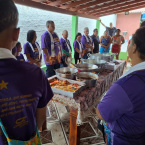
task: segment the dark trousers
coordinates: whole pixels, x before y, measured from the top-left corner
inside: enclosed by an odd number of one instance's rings
[[[47,78],[51,77],[57,74],[55,72],[54,70],[60,68],[60,64],[58,63],[59,64],[50,65],[46,65],[47,69],[46,70],[46,74]]]
[[[61,59],[62,63],[61,61],[61,67],[68,67],[68,66],[65,62],[66,56],[62,56]]]
[[[75,63],[76,65],[79,59],[79,64],[81,62],[81,58],[75,58]]]
[[[85,59],[88,59],[88,53],[92,54],[91,50],[90,52],[88,52],[87,54],[83,54],[85,55],[81,58]]]

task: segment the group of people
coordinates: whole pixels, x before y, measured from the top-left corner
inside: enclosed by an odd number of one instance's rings
[[[129,42],[127,50],[128,54],[128,59],[131,58],[132,67],[119,78],[110,88],[102,100],[99,104],[96,111],[97,114],[100,119],[103,120],[104,132],[103,131],[106,144],[107,145],[145,145],[145,110],[145,100],[144,98],[145,90],[145,39],[145,20],[132,36],[131,40]]]
[[[75,64],[82,62],[81,61],[81,59],[88,59],[88,53],[109,53],[111,42],[112,44],[112,52],[117,54],[116,58],[118,59],[119,54],[121,49],[121,44],[125,43],[124,42],[124,39],[122,35],[120,35],[120,29],[116,29],[110,22],[110,27],[107,27],[101,22],[106,28],[106,31],[105,31],[103,36],[99,39],[98,33],[98,29],[94,29],[93,34],[91,37],[89,34],[89,28],[87,27],[84,28],[84,34],[78,33],[77,34],[74,41],[73,45],[73,49],[68,38],[68,31],[64,30],[60,39],[59,38],[59,37],[55,31],[55,23],[52,21],[47,21],[46,24],[46,28],[47,30],[42,34],[41,39],[41,48],[37,41],[37,36],[36,31],[32,30],[29,30],[27,34],[27,42],[23,45],[24,50],[24,54],[25,54],[27,59],[26,61],[30,63],[32,63],[36,65],[41,66],[42,55],[41,50],[43,50],[43,54],[45,63],[47,67],[46,72],[47,77],[50,77],[56,74],[54,70],[59,68],[62,67],[67,67],[67,58],[72,56],[72,48],[74,51]],[[22,49],[20,41],[19,43],[18,41],[16,45],[13,49],[12,52],[15,57],[20,61],[25,61],[23,54],[21,53]],[[99,45],[100,43],[101,47],[99,49]],[[115,34],[116,31],[116,36]]]
[[[27,41],[24,45],[24,53],[26,54],[28,63],[24,62],[24,58],[21,54],[22,47],[18,41],[20,28],[17,27],[19,14],[16,6],[12,0],[0,0],[0,145],[17,144],[30,144],[41,145],[41,143],[38,129],[40,129],[46,119],[46,111],[47,105],[53,96],[53,93],[47,78],[43,71],[39,68],[42,57],[40,50],[43,49],[44,58],[47,65],[47,75],[50,76],[54,73],[52,69],[60,67],[60,63],[65,62],[65,57],[71,55],[71,47],[69,41],[67,40],[68,32],[63,30],[63,36],[60,41],[54,30],[55,26],[54,21],[49,21],[46,23],[47,31],[42,34],[41,41],[41,49],[39,45],[36,41],[37,36],[35,31],[29,31],[27,35]],[[110,131],[106,135],[106,142],[110,145],[145,145],[145,88],[145,22],[143,22],[141,26],[135,33],[132,38],[128,47],[128,54],[132,61],[132,68],[120,77],[111,87],[98,106],[96,112],[99,118],[105,121],[105,129]],[[93,38],[95,38],[98,46],[99,41],[97,34],[97,30],[94,30],[94,35],[92,38],[88,36],[88,28],[83,29],[85,33],[83,36],[79,33],[78,33],[74,42],[76,63],[81,58],[87,58],[87,53],[93,53],[94,49],[92,42],[92,39],[95,42]],[[110,34],[114,28],[110,30],[106,31],[100,41],[103,51],[106,51],[111,43],[111,38],[113,38],[115,42],[123,43],[123,39],[119,34],[120,30],[117,30],[117,34],[114,36]],[[115,43],[111,44],[118,47],[112,46],[115,50],[120,47]],[[13,56],[12,53],[12,49],[16,46],[17,50],[13,49]],[[119,41],[115,40],[119,38]],[[33,63],[37,65],[29,64]]]

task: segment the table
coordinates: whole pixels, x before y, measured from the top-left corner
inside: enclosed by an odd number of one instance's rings
[[[69,145],[79,145],[79,130],[80,128],[76,126],[80,126],[82,123],[83,118],[85,118],[85,115],[88,110],[95,106],[96,107],[100,100],[100,99],[104,92],[105,92],[109,89],[113,82],[115,82],[123,73],[126,62],[124,61],[117,60],[118,64],[116,64],[116,67],[114,71],[109,70],[105,70],[99,74],[99,78],[97,82],[95,87],[89,88],[87,88],[84,90],[77,96],[73,98],[71,98],[57,94],[54,94],[54,96],[52,99],[52,100],[60,103],[70,107],[70,124]],[[50,77],[49,79],[51,79]],[[44,126],[46,126],[45,124]]]

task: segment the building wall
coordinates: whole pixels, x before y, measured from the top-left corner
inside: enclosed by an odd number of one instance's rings
[[[25,42],[26,42],[27,34],[28,30],[34,29],[36,31],[37,35],[37,40],[40,45],[41,43],[41,36],[44,31],[46,31],[46,27],[45,25],[47,20],[52,20],[54,21],[56,26],[56,31],[60,38],[62,35],[62,31],[66,29],[69,33],[69,35],[68,39],[71,40],[71,35],[72,31],[71,26],[72,28],[72,16],[70,15],[62,14],[53,12],[29,7],[20,5],[17,5],[19,13],[19,22],[18,27],[20,27],[20,33],[19,40],[22,44],[22,47]],[[93,33],[93,29],[96,28],[96,20],[85,18],[79,17],[78,28],[78,32],[81,32],[83,35],[84,27],[88,27],[90,31],[90,35],[94,34]],[[104,24],[108,26],[109,26],[109,23],[112,22],[116,25],[116,17],[115,15],[111,15],[109,16],[103,17],[101,18]],[[102,35],[105,29],[102,25],[101,27],[100,36]]]
[[[104,17],[100,17],[100,18],[102,22],[103,23],[107,26],[109,27],[111,22],[112,22],[113,26],[116,27],[116,23],[117,15],[115,14],[111,15],[105,16]],[[100,35],[101,37],[106,29],[103,25],[100,25]]]
[[[128,15],[122,14],[118,14],[117,17],[117,22],[116,27],[120,29],[121,29],[121,33],[123,34],[123,31],[127,31],[127,36],[126,34],[125,39],[129,40],[129,37],[132,36],[133,32],[134,34],[135,32],[139,27],[141,17],[141,13],[131,13]]]
[[[78,25],[78,32],[82,33],[83,34],[84,32],[84,28],[87,27],[89,28],[89,34],[92,35],[93,33],[93,31],[96,27],[96,20],[86,18],[80,17],[79,16]]]

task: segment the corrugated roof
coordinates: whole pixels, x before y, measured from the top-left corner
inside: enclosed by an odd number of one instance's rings
[[[134,10],[145,7],[145,0],[13,0],[17,3],[30,6],[39,8],[51,11],[68,14],[72,15],[76,15],[84,17],[89,18],[97,19],[102,16],[106,16],[107,15],[120,13],[128,11],[134,12]]]

